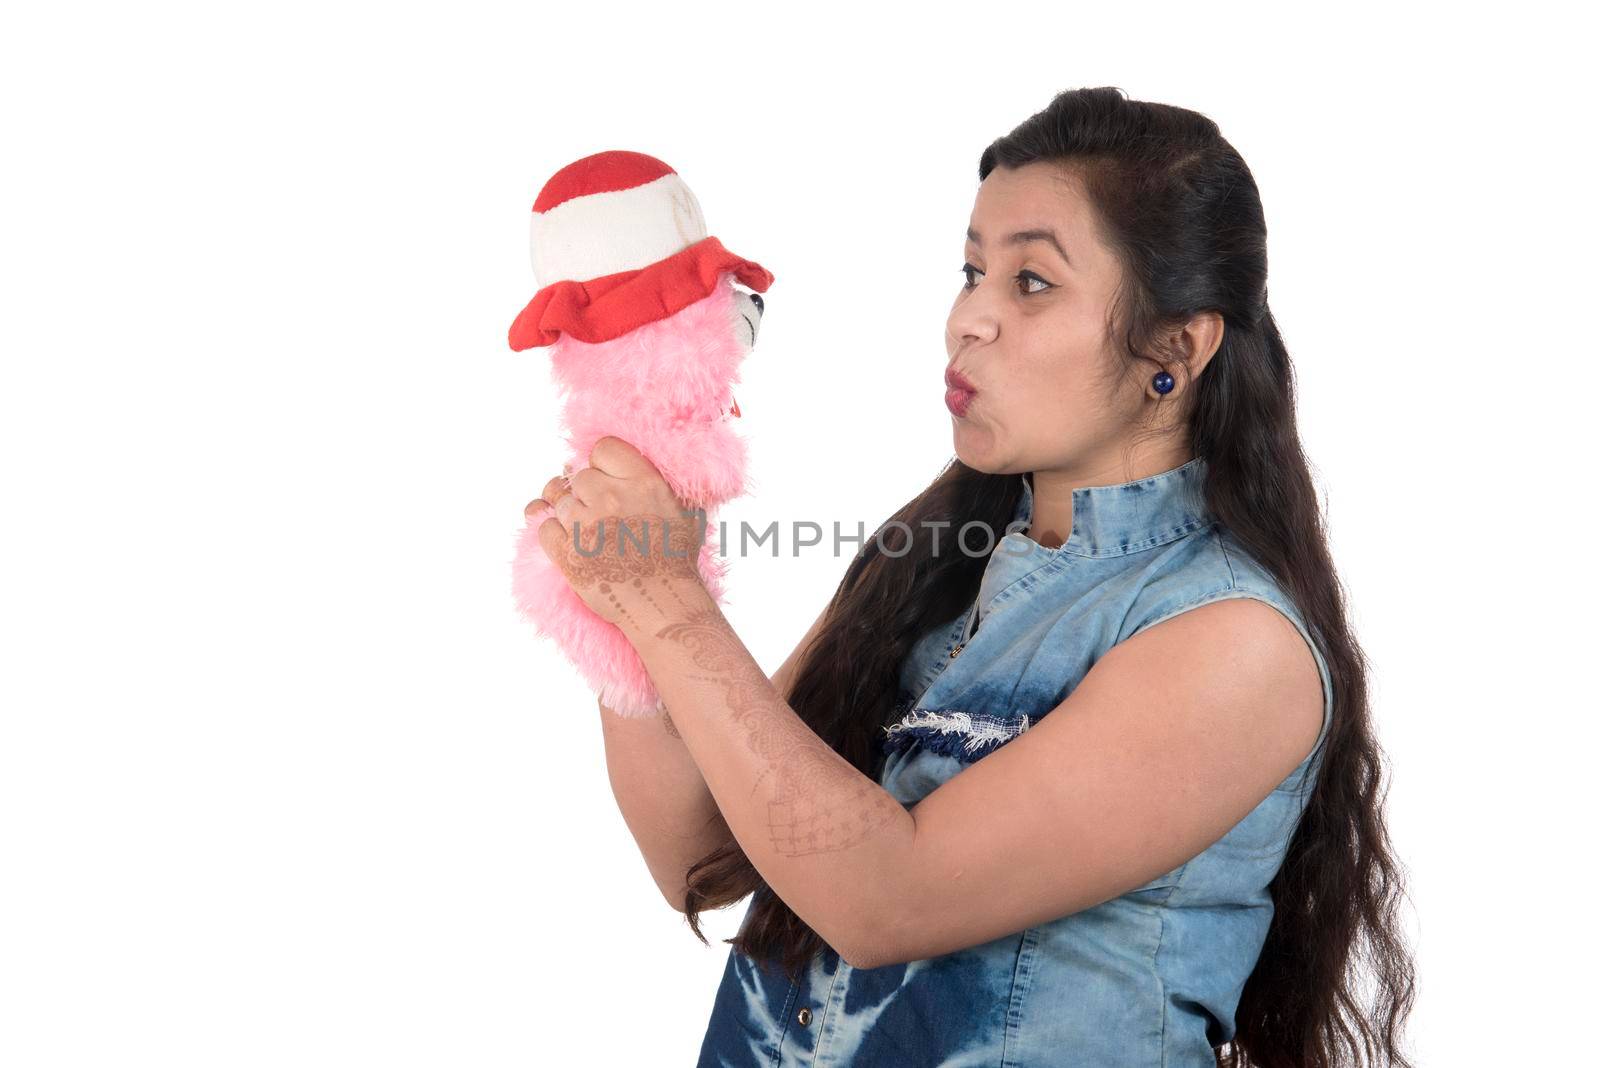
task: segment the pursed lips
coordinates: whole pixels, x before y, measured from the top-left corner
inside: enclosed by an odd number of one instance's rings
[[[945,401],[947,407],[956,418],[963,418],[977,391],[973,383],[952,367],[947,367],[945,374],[945,383],[947,387]]]
[[[975,385],[963,375],[952,367],[947,367],[944,378],[947,389],[956,389],[968,393],[975,394],[977,390]]]

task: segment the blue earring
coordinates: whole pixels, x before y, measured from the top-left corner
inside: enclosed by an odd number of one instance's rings
[[[1156,374],[1153,379],[1153,384],[1158,393],[1165,394],[1171,391],[1174,387],[1174,381],[1171,375],[1164,371]]]

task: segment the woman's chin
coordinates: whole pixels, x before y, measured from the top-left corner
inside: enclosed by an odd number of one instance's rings
[[[993,435],[966,420],[955,419],[952,434],[953,445],[956,456],[964,465],[980,470],[987,470],[986,463],[993,457]]]

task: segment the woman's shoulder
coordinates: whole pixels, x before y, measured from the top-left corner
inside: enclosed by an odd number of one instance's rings
[[[1141,568],[1138,588],[1134,591],[1117,641],[1121,641],[1186,610],[1223,599],[1246,597],[1268,602],[1288,616],[1303,629],[1304,617],[1285,588],[1227,527],[1218,522],[1192,536],[1181,552],[1171,551],[1158,567]]]
[[[1323,720],[1315,748],[1319,748],[1331,720],[1334,703],[1332,675],[1326,657],[1315,636],[1315,629],[1281,581],[1227,528],[1218,522],[1203,535],[1205,540],[1178,565],[1169,569],[1154,569],[1134,597],[1117,641],[1123,640],[1192,609],[1230,599],[1247,598],[1269,604],[1292,624],[1311,651],[1321,685],[1323,700]]]

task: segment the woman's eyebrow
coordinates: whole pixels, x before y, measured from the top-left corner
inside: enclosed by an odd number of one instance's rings
[[[1008,235],[1002,243],[1009,246],[1041,241],[1049,243],[1069,266],[1073,265],[1053,230],[1044,228],[1036,228],[1019,231]],[[980,234],[969,226],[965,232],[968,239],[981,248],[982,244]]]

